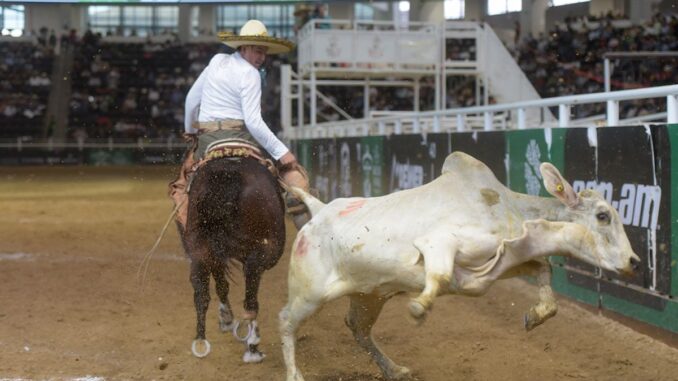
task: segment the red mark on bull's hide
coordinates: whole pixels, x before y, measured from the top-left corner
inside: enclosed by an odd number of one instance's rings
[[[353,201],[352,202],[348,204],[346,208],[345,208],[339,212],[339,216],[344,216],[349,214],[359,209],[365,204],[366,200],[364,199],[361,199]]]
[[[306,255],[308,251],[308,242],[305,236],[301,236],[300,240],[298,241],[297,246],[295,251],[295,255],[299,257],[302,257]]]

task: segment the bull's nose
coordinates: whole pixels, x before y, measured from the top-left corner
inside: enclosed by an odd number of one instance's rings
[[[629,263],[625,267],[620,269],[619,271],[623,276],[627,277],[631,277],[640,267],[641,261],[636,258],[633,256],[629,259]]]
[[[633,271],[637,271],[640,267],[641,263],[640,259],[634,256],[633,255],[630,259],[630,266]]]

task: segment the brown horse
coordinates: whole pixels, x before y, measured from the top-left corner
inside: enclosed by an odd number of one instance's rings
[[[264,356],[258,349],[260,338],[257,327],[256,318],[259,309],[257,294],[263,272],[273,267],[278,261],[283,253],[285,241],[284,205],[279,184],[266,167],[253,158],[243,157],[226,157],[210,160],[197,171],[190,187],[186,230],[181,234],[184,247],[191,261],[190,280],[194,289],[194,300],[197,316],[197,334],[192,346],[193,355],[203,357],[210,353],[210,346],[205,335],[205,320],[210,298],[209,284],[210,273],[216,284],[216,291],[220,301],[219,316],[221,331],[232,331],[237,338],[244,342],[247,348],[243,358],[244,362],[260,362]],[[244,306],[248,332],[240,338],[238,331],[240,324],[234,319],[228,299],[229,285],[226,275],[230,275],[229,266],[234,261],[241,262],[246,285]]]

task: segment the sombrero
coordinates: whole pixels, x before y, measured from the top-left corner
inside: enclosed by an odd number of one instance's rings
[[[289,52],[295,45],[291,42],[284,39],[268,36],[267,28],[260,20],[248,20],[240,30],[239,36],[225,32],[220,32],[218,35],[221,41],[228,46],[236,49],[241,46],[252,45],[264,46],[268,48],[267,54],[276,54]]]
[[[311,13],[312,10],[313,12],[313,8],[306,4],[299,4],[295,10],[293,14],[295,16],[299,16],[306,13]]]

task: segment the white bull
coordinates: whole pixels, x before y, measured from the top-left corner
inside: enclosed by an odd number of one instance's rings
[[[451,293],[475,296],[484,294],[495,280],[521,275],[535,275],[539,288],[539,300],[525,316],[525,326],[528,331],[556,314],[557,306],[550,286],[551,268],[545,257],[552,255],[571,256],[610,271],[629,273],[639,259],[632,249],[616,211],[597,193],[586,189],[577,195],[553,165],[544,162],[540,168],[545,187],[555,198],[545,198],[516,193],[502,185],[482,162],[458,151],[447,157],[440,177],[426,185],[380,197],[337,199],[326,205],[302,191],[298,191],[314,216],[299,233],[294,243],[290,262],[288,303],[280,313],[280,327],[288,381],[304,380],[295,363],[295,337],[299,324],[326,302],[345,295],[350,295],[350,310],[345,321],[359,344],[370,353],[388,380],[408,377],[409,369],[397,365],[380,350],[371,337],[371,330],[384,304],[391,296],[403,291],[420,293],[409,302],[410,315],[422,321],[437,295]]]

